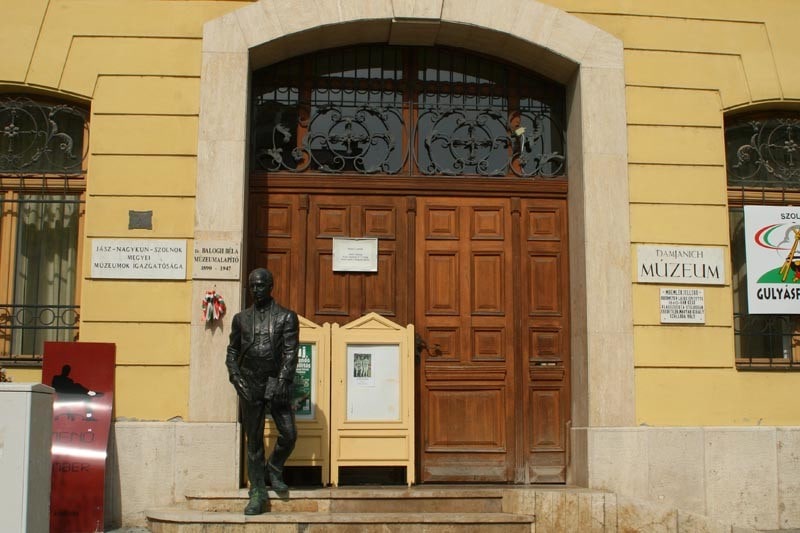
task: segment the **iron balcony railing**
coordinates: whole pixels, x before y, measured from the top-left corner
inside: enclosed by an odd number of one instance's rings
[[[12,354],[12,346],[18,343],[28,345],[40,346],[45,341],[72,341],[77,340],[79,327],[80,307],[76,305],[21,305],[0,303],[0,342],[3,347],[3,351],[0,355],[0,364],[11,366],[15,363],[23,363],[40,362],[42,358],[42,353],[28,354]],[[19,335],[23,337],[15,343],[14,338]]]

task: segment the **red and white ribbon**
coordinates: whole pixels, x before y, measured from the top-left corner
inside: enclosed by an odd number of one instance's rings
[[[212,290],[206,290],[202,302],[202,318],[207,322],[214,320],[218,320],[225,314],[226,308],[223,297]]]

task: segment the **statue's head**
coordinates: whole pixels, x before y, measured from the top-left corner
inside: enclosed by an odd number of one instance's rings
[[[271,293],[273,288],[273,276],[271,272],[264,268],[257,268],[250,273],[248,278],[249,288],[253,296],[255,305],[262,305],[268,302],[271,297]]]

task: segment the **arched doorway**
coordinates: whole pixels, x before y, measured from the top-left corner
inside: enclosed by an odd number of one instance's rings
[[[565,153],[565,90],[561,85],[502,62],[445,47],[398,47],[373,45],[330,50],[288,60],[254,72],[251,84],[251,111],[248,246],[250,267],[267,265],[276,275],[275,297],[315,322],[345,323],[373,311],[402,324],[413,323],[419,335],[416,393],[419,480],[434,482],[565,482],[570,375],[566,158]],[[357,239],[374,248],[374,270],[347,271],[336,265],[336,247]]]
[[[380,43],[454,46],[506,58],[513,63],[546,75],[566,86],[570,186],[568,190],[570,329],[571,429],[569,433],[568,483],[590,486],[593,464],[604,465],[605,440],[596,438],[595,428],[628,427],[634,424],[634,390],[625,85],[622,43],[619,39],[575,16],[537,0],[501,0],[485,5],[451,0],[429,3],[411,3],[399,0],[369,5],[369,9],[343,9],[337,2],[300,0],[290,11],[271,0],[259,0],[206,23],[204,27],[198,140],[195,240],[227,240],[246,245],[247,160],[249,81],[252,70],[309,52],[358,43]],[[218,355],[226,349],[228,319],[216,330],[209,330],[193,318],[189,375],[189,420],[227,440],[238,440],[236,399]],[[243,278],[216,282],[218,292],[224,293],[230,311],[243,306]],[[205,284],[192,283],[192,310],[200,307]]]

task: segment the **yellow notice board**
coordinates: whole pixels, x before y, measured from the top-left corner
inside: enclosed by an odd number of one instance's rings
[[[330,406],[330,324],[320,326],[300,316],[300,346],[297,371],[295,376],[293,400],[295,411],[298,436],[295,448],[287,461],[287,466],[321,466],[321,482],[325,487],[330,481],[330,462],[329,458],[330,426],[329,410]],[[272,449],[278,436],[277,428],[268,416],[265,426],[265,444],[268,450]]]
[[[331,332],[331,485],[338,485],[339,466],[405,466],[408,485],[414,484],[414,367],[413,362],[414,334],[413,325],[400,326],[375,313],[371,313],[344,326],[333,325]]]

